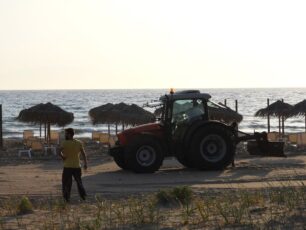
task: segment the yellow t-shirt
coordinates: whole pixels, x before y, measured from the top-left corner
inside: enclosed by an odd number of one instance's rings
[[[66,140],[62,143],[61,147],[63,148],[62,153],[63,151],[63,155],[66,159],[64,161],[64,167],[69,168],[79,168],[81,167],[80,163],[80,159],[79,157],[81,150],[83,147],[82,143],[78,140],[74,139],[72,140]]]

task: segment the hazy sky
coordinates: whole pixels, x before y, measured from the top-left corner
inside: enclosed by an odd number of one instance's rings
[[[232,0],[187,1],[169,0],[141,0],[137,1],[131,0],[95,0],[0,0],[0,89],[79,89],[122,88],[200,88],[255,87],[306,87],[306,1]]]

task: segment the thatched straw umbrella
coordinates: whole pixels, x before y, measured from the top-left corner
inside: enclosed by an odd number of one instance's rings
[[[16,119],[22,122],[27,122],[37,124],[45,124],[45,137],[49,143],[50,135],[50,126],[53,125],[64,126],[71,123],[74,119],[74,117],[73,113],[66,112],[66,111],[55,105],[49,102],[45,104],[42,103],[21,111]],[[47,138],[46,135],[46,125],[47,127]]]
[[[116,124],[116,133],[117,131],[117,125],[121,123],[124,128],[124,125],[138,125],[150,122],[152,122],[155,118],[153,114],[134,104],[130,105],[124,104],[126,103],[112,104],[109,103],[104,105],[94,108],[89,111],[89,115],[93,124]]]
[[[230,124],[234,122],[239,123],[242,121],[243,117],[242,115],[231,109],[227,107],[208,107],[208,112],[210,121],[211,120],[216,120],[221,121],[225,123]]]
[[[279,134],[284,134],[284,120],[291,116],[291,114],[290,113],[293,107],[293,106],[280,100],[277,100],[277,101],[271,104],[265,108],[258,110],[255,114],[256,117],[266,117],[271,116],[278,117],[279,121]]]
[[[305,133],[306,131],[306,100],[304,100],[294,105],[291,111],[291,116],[304,116],[305,120]]]

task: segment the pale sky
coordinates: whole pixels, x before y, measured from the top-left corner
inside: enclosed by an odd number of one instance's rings
[[[256,0],[252,1],[218,0],[181,1],[177,0],[138,0],[124,0],[120,1],[112,0],[0,0],[0,89],[96,89],[119,88],[226,88],[253,87],[306,87],[306,1]]]

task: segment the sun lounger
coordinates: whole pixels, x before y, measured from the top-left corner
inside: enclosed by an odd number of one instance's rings
[[[297,142],[297,146],[300,147],[305,147],[306,145],[306,133],[299,133],[298,135]]]
[[[96,131],[93,131],[92,134],[92,140],[95,141],[99,141],[100,139],[100,132]]]
[[[53,144],[59,145],[60,141],[60,132],[56,131],[51,131],[50,134],[50,142],[48,143]]]
[[[103,145],[109,145],[109,141],[110,135],[106,133],[100,133],[99,138],[99,142]]]
[[[271,132],[267,134],[267,136],[268,140],[273,142],[274,141],[278,141],[279,139],[279,133],[275,132]]]
[[[292,133],[288,135],[288,142],[291,144],[297,144],[298,140],[298,133]]]
[[[34,137],[34,132],[31,130],[24,130],[23,133],[23,141],[26,142],[26,140],[30,139],[30,138]]]
[[[42,153],[45,149],[43,143],[39,140],[31,139],[33,140],[26,140],[28,141],[27,144],[31,146],[30,147],[24,146],[27,148],[18,151],[18,156],[21,157],[21,154],[24,153],[28,154],[29,158],[33,157],[32,156],[32,152],[35,151],[42,151]]]

